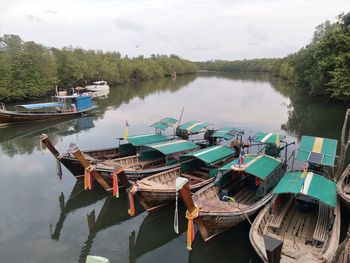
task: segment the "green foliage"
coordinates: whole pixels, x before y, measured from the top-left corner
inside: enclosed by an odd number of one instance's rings
[[[116,52],[106,52],[89,50],[85,50],[80,48],[66,47],[61,49],[53,48],[48,48],[33,42],[24,42],[19,36],[11,35],[4,35],[0,40],[0,101],[5,101],[22,100],[46,96],[49,92],[53,93],[56,83],[60,89],[68,89],[77,86],[85,86],[93,81],[102,79],[107,81],[113,85],[127,82],[131,80],[146,80],[168,76],[175,72],[180,75],[182,74],[193,73],[197,71],[197,67],[195,63],[182,59],[175,55],[166,56],[162,55],[152,55],[150,59],[142,56],[130,59],[126,55],[123,59],[120,53]]]
[[[274,76],[278,76],[284,79],[295,83],[298,89],[309,95],[316,96],[322,95],[330,97],[340,100],[350,100],[350,11],[349,13],[340,15],[337,22],[333,24],[329,21],[317,26],[310,44],[293,54],[281,59],[258,59],[238,61],[218,61],[198,62],[197,64],[200,69],[207,70],[230,71],[239,72],[267,72]]]

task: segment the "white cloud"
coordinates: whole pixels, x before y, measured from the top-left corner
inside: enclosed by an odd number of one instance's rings
[[[24,40],[32,40],[48,46],[62,47],[70,45],[84,48],[117,51],[130,56],[174,53],[186,58],[194,60],[221,59],[238,59],[258,57],[276,57],[283,56],[296,51],[310,41],[315,27],[327,19],[335,21],[337,15],[343,12],[349,11],[348,0],[338,0],[334,1],[322,0],[288,0],[284,1],[274,0],[269,1],[255,0],[238,1],[218,0],[141,0],[137,1],[119,0],[82,0],[72,1],[64,0],[58,1],[50,0],[42,2],[38,0],[26,1],[12,1],[10,5],[8,1],[0,0],[0,34],[8,33],[20,35]],[[33,22],[28,24],[28,18]]]

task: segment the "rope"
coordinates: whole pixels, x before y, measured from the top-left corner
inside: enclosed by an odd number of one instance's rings
[[[235,206],[238,210],[242,212],[251,226],[252,226],[253,223],[251,221],[249,217],[245,212],[245,211],[240,208],[239,208],[238,204],[237,207],[235,204],[237,204],[235,199],[229,196],[225,196],[222,198],[227,200],[232,204],[235,205]]]
[[[199,209],[200,208],[196,207],[195,208],[192,212],[186,211],[186,218],[188,219],[187,236],[187,250],[191,251],[192,249],[192,242],[194,239],[194,225],[193,223],[194,219],[198,217],[199,215]]]

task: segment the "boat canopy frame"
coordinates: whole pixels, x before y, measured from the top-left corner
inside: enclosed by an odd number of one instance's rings
[[[288,193],[293,194],[299,194],[307,196],[314,198],[331,207],[335,208],[336,206],[337,193],[336,192],[336,183],[322,175],[315,172],[308,172],[294,171],[294,172],[286,172],[273,191],[275,195],[276,194]]]

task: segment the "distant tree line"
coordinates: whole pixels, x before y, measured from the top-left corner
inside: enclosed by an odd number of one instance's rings
[[[320,95],[329,96],[334,99],[341,100],[350,100],[350,12],[348,13],[339,15],[337,22],[333,23],[328,21],[317,26],[312,39],[311,43],[297,52],[286,57],[278,59],[257,59],[237,61],[229,61],[221,60],[202,62],[197,63],[199,69],[206,70],[224,71],[245,72],[266,72],[295,83],[296,87],[309,95],[317,96]]]
[[[78,86],[83,86],[97,80],[107,80],[109,84],[115,85],[134,80],[145,80],[169,76],[174,72],[181,74],[193,73],[197,71],[197,65],[190,61],[181,58],[175,55],[152,55],[149,59],[142,56],[134,58],[122,57],[120,53],[116,52],[104,52],[100,51],[86,50],[79,48],[66,47],[61,49],[46,47],[32,41],[25,42],[19,36],[13,35],[4,35],[0,40],[0,101],[10,101],[31,99],[46,96],[53,93],[55,85],[62,89],[66,89]]]

